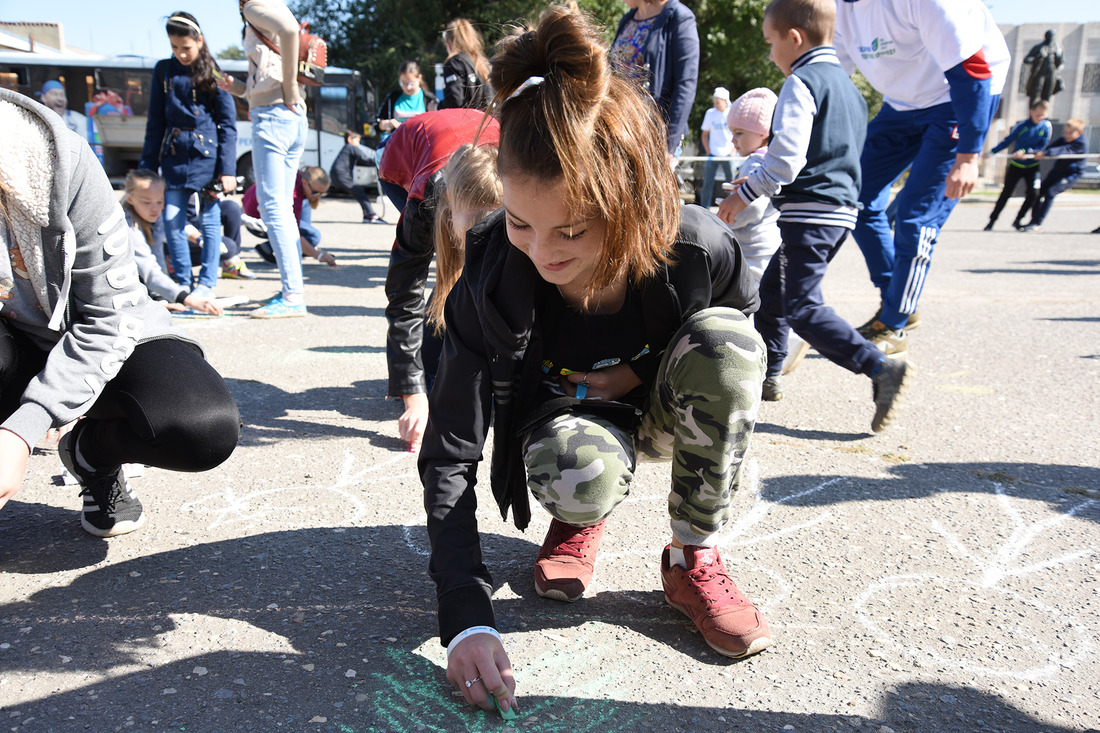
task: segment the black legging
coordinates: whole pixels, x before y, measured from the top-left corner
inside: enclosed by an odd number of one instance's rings
[[[237,406],[224,380],[190,344],[170,337],[139,344],[75,429],[82,457],[95,468],[113,468],[125,463],[138,463],[178,471],[196,472],[211,469],[227,459],[237,444],[241,425]],[[24,334],[0,322],[0,423],[17,409],[25,386],[44,366],[49,353],[39,348]]]
[[[1024,200],[1014,220],[1014,225],[1019,225],[1022,219],[1031,208],[1036,200],[1038,193],[1037,183],[1039,174],[1039,165],[1025,167],[1017,166],[1010,163],[1006,167],[1004,187],[990,215],[990,224],[996,221],[1020,181],[1024,181]]]

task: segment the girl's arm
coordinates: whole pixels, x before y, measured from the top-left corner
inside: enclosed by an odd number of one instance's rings
[[[666,60],[672,69],[672,93],[670,98],[668,114],[668,151],[673,153],[688,130],[688,117],[696,95],[700,53],[700,45],[696,20],[686,9],[680,17],[670,19],[675,25],[669,47],[674,53],[674,58]]]
[[[223,187],[226,193],[232,192],[236,187],[236,142],[237,138],[236,121],[236,105],[231,95],[224,91],[220,90],[215,93],[214,107],[211,114],[217,126],[218,144],[216,175],[222,178]]]
[[[465,88],[466,76],[465,72],[458,63],[459,55],[455,55],[445,61],[443,69],[444,79],[444,90],[443,95],[437,106],[438,109],[458,108],[463,106],[465,102]]]
[[[151,316],[147,291],[141,284],[129,239],[129,230],[122,209],[101,166],[87,144],[73,150],[59,151],[59,155],[76,157],[59,165],[74,170],[68,212],[75,231],[66,240],[74,249],[70,291],[67,303],[67,324],[56,313],[50,325],[64,331],[52,349],[45,368],[30,381],[23,394],[21,405],[2,426],[17,433],[30,447],[36,444],[51,426],[65,424],[84,414],[102,392],[106,383],[114,378],[142,335]]]
[[[155,67],[150,90],[150,99],[148,107],[146,131],[142,154],[138,164],[138,168],[155,171],[159,169],[165,130],[165,120],[166,98],[165,87],[168,82],[167,73],[171,60],[161,60]]]
[[[248,0],[243,7],[244,18],[269,39],[278,39],[282,71],[283,99],[286,106],[293,111],[297,111],[297,107],[302,101],[300,89],[297,79],[297,66],[299,50],[299,25],[288,7],[283,3],[276,0]]]
[[[423,201],[410,198],[399,223],[386,277],[385,290],[388,302],[385,312],[388,323],[387,339],[388,397],[399,397],[412,394],[427,393],[427,384],[421,354],[424,334],[426,307],[424,292],[434,251],[434,222],[433,209]]]

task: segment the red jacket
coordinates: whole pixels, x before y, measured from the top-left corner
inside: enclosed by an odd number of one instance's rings
[[[380,179],[399,186],[408,192],[409,198],[424,201],[427,180],[445,166],[456,149],[462,145],[476,141],[478,145],[498,146],[499,142],[499,122],[480,110],[460,108],[423,113],[406,121],[391,135],[385,146],[379,171]]]

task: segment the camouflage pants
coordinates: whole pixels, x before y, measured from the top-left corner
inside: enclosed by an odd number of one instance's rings
[[[668,505],[673,533],[683,544],[702,545],[715,544],[716,534],[729,519],[732,495],[739,483],[742,464],[749,447],[759,405],[767,350],[752,324],[737,310],[713,307],[693,315],[681,327],[665,352],[650,398],[650,406],[636,432],[625,431],[605,419],[581,412],[559,416],[525,435],[524,456],[531,492],[556,519],[577,526],[590,526],[607,517],[629,494],[638,455],[644,460],[672,460],[671,488]]]

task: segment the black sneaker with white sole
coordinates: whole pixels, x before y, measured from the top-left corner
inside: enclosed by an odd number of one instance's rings
[[[83,500],[82,526],[85,531],[97,537],[111,537],[132,532],[143,526],[146,520],[141,503],[129,486],[122,467],[96,472],[87,471],[79,467],[75,459],[73,431],[66,434],[59,443],[59,456],[66,469],[80,482]]]

